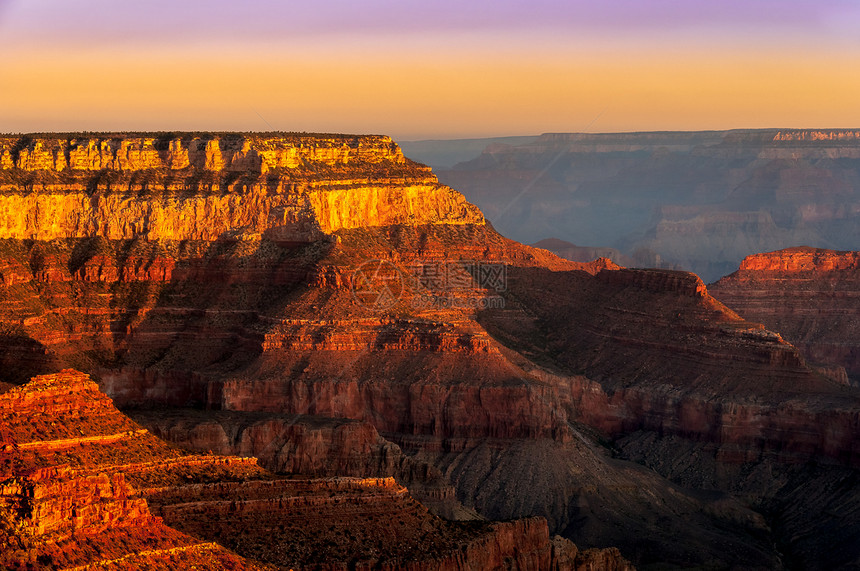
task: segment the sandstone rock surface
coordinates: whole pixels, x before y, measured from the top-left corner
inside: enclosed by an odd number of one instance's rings
[[[852,251],[838,251],[800,247],[747,256],[741,264],[739,270],[715,283],[710,288],[714,295],[749,320],[760,322],[796,346],[810,362],[820,365],[833,376],[855,384],[860,383],[860,263],[860,253]]]
[[[47,240],[96,237],[118,240],[145,238],[153,240],[210,240],[267,234],[276,240],[308,242],[341,228],[431,223],[460,224],[484,224],[480,211],[451,189],[440,184],[428,169],[405,159],[397,146],[387,137],[223,136],[138,136],[119,134],[86,139],[74,137],[0,138],[0,152],[13,158],[0,169],[0,238]]]

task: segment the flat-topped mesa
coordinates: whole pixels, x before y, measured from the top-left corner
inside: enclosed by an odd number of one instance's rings
[[[572,151],[605,153],[612,152],[653,151],[659,147],[663,151],[689,152],[695,150],[699,154],[704,147],[714,147],[727,144],[738,147],[751,145],[763,148],[766,153],[772,154],[779,149],[803,147],[817,156],[815,149],[828,149],[831,154],[838,148],[837,156],[856,158],[860,144],[860,130],[844,129],[804,130],[789,129],[785,130],[769,129],[752,130],[746,129],[724,131],[656,132],[606,133],[547,133],[540,136],[534,143],[524,146],[525,149],[537,151],[543,148],[565,146]],[[487,151],[504,152],[505,146],[497,145]]]
[[[214,134],[110,134],[95,136],[71,135],[0,137],[0,238],[51,240],[59,238],[104,237],[110,239],[215,240],[221,238],[267,238],[291,242],[311,242],[340,229],[409,224],[485,224],[483,214],[455,190],[440,184],[429,168],[406,159],[392,139],[383,136]]]
[[[792,273],[803,272],[812,272],[819,273],[826,272],[860,270],[860,252],[854,251],[837,251],[803,246],[765,253],[755,254],[746,257],[740,265],[739,272],[788,272]]]
[[[737,271],[721,279],[710,286],[715,297],[735,310],[745,318],[762,323],[771,330],[777,331],[798,348],[807,360],[823,367],[828,374],[845,382],[845,374],[855,385],[860,379],[860,326],[857,303],[860,298],[860,252],[827,250],[807,247],[798,247],[751,255],[745,258]]]

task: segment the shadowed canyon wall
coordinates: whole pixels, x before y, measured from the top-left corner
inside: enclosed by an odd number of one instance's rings
[[[49,568],[100,569],[342,569],[352,565],[366,568],[432,570],[503,569],[513,564],[524,569],[600,569],[624,571],[633,568],[614,550],[580,552],[573,544],[558,537],[551,540],[545,519],[537,518],[501,523],[451,523],[431,515],[391,478],[282,479],[260,469],[253,458],[191,455],[162,442],[121,414],[88,377],[72,369],[38,377],[20,387],[9,388],[0,393],[2,446],[0,458],[0,564],[7,569]]]

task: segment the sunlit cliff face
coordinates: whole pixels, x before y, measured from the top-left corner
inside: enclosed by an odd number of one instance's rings
[[[0,197],[0,237],[43,240],[100,236],[110,239],[145,238],[175,240],[212,240],[224,236],[270,234],[311,239],[340,229],[408,223],[484,224],[483,215],[458,193],[439,183],[429,169],[406,160],[399,148],[388,137],[239,136],[116,136],[91,137],[0,139],[0,183],[11,191]],[[159,200],[152,200],[153,194],[171,191]]]

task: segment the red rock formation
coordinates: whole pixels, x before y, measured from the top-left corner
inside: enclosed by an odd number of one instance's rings
[[[53,538],[66,539],[76,532],[100,533],[117,525],[143,527],[156,523],[150,514],[145,500],[135,497],[132,488],[126,484],[122,474],[105,474],[87,475],[76,473],[67,467],[36,470],[4,482],[0,491],[7,503],[7,507],[22,513],[20,533],[26,536],[49,536]]]
[[[784,272],[790,275],[800,273],[815,273],[822,274],[833,271],[860,270],[860,252],[843,252],[805,247],[798,247],[773,252],[748,256],[741,264],[739,272]],[[754,277],[755,273],[749,273],[746,277]]]
[[[30,563],[74,569],[119,568],[146,568],[256,569],[260,565],[233,555],[219,544],[225,543],[256,559],[303,568],[337,568],[368,564],[387,569],[502,569],[512,560],[522,569],[571,569],[569,557],[562,557],[550,541],[546,521],[540,518],[497,524],[456,524],[432,516],[392,479],[275,480],[255,466],[257,460],[182,455],[139,428],[116,434],[111,431],[137,426],[121,414],[85,375],[69,370],[56,375],[46,375],[0,394],[2,446],[0,455],[0,564],[9,569],[24,568]],[[166,527],[161,518],[171,525],[220,542],[202,542]],[[615,552],[600,556],[622,569],[627,563]],[[385,536],[381,531],[397,533],[383,541],[370,541]],[[305,540],[310,529],[316,545]],[[129,478],[139,487],[137,491],[126,482]],[[159,517],[150,514],[150,503]]]
[[[126,474],[141,470],[152,472],[161,461],[182,455],[153,438],[114,408],[111,402],[85,375],[68,370],[59,374],[39,377],[22,387],[17,387],[0,394],[2,448],[0,454],[0,564],[8,569],[25,568],[29,562],[53,568],[95,568],[108,563],[119,568],[132,568],[141,564],[156,569],[167,569],[176,564],[175,556],[180,553],[186,565],[227,566],[238,569],[257,569],[257,565],[245,561],[217,545],[205,544],[167,528],[160,519],[151,515],[147,503],[127,482]],[[130,465],[125,463],[132,459],[145,461]]]
[[[856,341],[860,336],[860,306],[857,302],[860,290],[860,252],[846,252],[800,247],[749,256],[742,263],[738,271],[710,286],[714,295],[747,319],[760,322],[796,346],[809,361],[822,366],[829,376],[846,382],[845,373],[856,384],[860,379],[860,345]]]
[[[207,142],[209,157],[197,163],[182,139],[159,150],[151,191],[176,202],[189,221],[160,218],[162,226],[132,227],[123,214],[106,223],[97,212],[50,229],[65,238],[51,241],[17,239],[42,231],[44,225],[18,227],[0,251],[10,277],[0,304],[0,322],[10,335],[3,361],[47,368],[60,361],[87,368],[119,404],[223,409],[226,413],[271,416],[242,430],[244,444],[221,426],[230,443],[282,467],[318,470],[326,458],[336,458],[344,470],[371,465],[384,448],[364,426],[456,482],[458,499],[487,513],[513,517],[540,513],[553,516],[553,531],[572,537],[588,531],[588,546],[602,546],[601,536],[623,529],[640,561],[695,565],[717,560],[728,566],[752,560],[768,566],[777,559],[765,526],[737,526],[719,510],[655,477],[622,475],[630,467],[607,461],[589,439],[620,438],[644,430],[716,447],[725,466],[770,457],[780,466],[820,461],[856,466],[858,397],[850,387],[838,386],[808,369],[794,347],[756,324],[746,322],[710,296],[698,278],[684,272],[620,270],[606,263],[576,264],[502,238],[449,189],[407,191],[423,169],[387,154],[377,162],[339,163],[340,151],[328,150],[307,167],[275,166],[263,177],[261,147],[240,145],[229,160]],[[261,480],[251,465],[222,466],[185,460],[160,472],[144,468],[162,444],[146,434],[79,447],[75,457],[95,459],[110,449],[131,485],[156,493],[159,487],[178,487],[187,475],[195,482],[234,479],[240,469]],[[126,171],[105,160],[117,147],[88,144],[61,172],[8,169],[9,196],[25,196],[21,184],[37,173],[54,180],[58,196],[85,180],[101,201],[100,174],[125,184],[107,194],[128,198],[133,213],[159,202],[127,186]],[[279,204],[315,231],[332,230],[330,235],[267,235],[283,225],[252,217]],[[349,429],[302,431],[272,418],[279,413],[355,420]],[[204,176],[209,166],[236,164],[239,179],[225,166],[210,173],[219,182],[232,181],[226,192],[197,188],[179,191],[170,177]],[[188,425],[188,440],[225,444],[216,427],[204,420]],[[488,465],[495,485],[482,489],[454,467]],[[387,303],[375,305],[358,293],[373,290],[383,265]],[[115,224],[128,239],[110,240],[97,235],[100,223]],[[531,493],[535,450],[550,450],[540,461],[541,488]],[[282,461],[265,448],[280,439],[291,458]],[[352,445],[371,455],[355,462],[343,450]],[[200,240],[222,225],[231,229],[219,240]],[[263,179],[296,184],[288,189],[261,187]],[[389,181],[382,195],[360,180]],[[631,493],[636,481],[648,481],[646,494]],[[365,198],[381,215],[360,211]],[[328,193],[317,209],[313,192]],[[424,215],[409,213],[428,200]],[[250,190],[238,187],[246,171]],[[151,233],[168,227],[161,241]],[[589,464],[588,479],[576,467]],[[279,203],[299,197],[299,206]],[[111,436],[120,430],[81,436]],[[88,171],[86,163],[109,171]],[[358,272],[369,261],[374,271]]]

